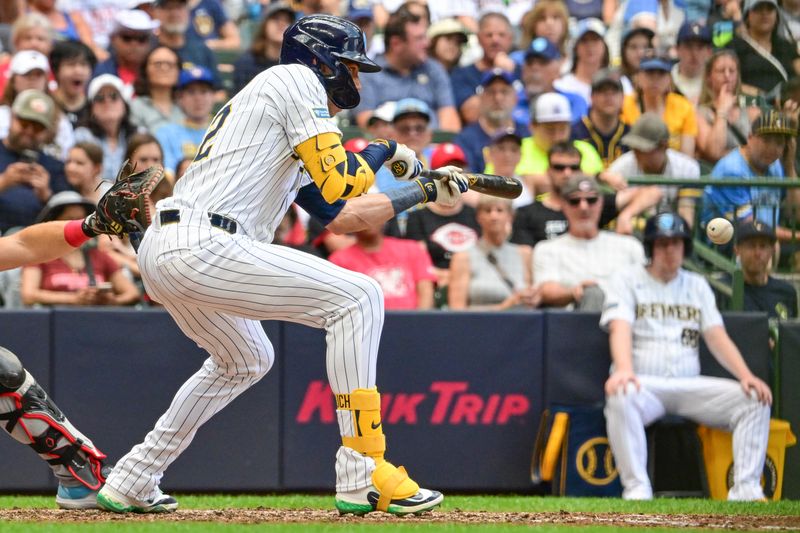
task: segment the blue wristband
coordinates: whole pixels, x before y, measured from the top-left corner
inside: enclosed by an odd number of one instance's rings
[[[413,181],[391,189],[384,193],[390,200],[395,214],[398,214],[420,203],[425,203],[436,199],[436,187],[432,180],[426,178]]]

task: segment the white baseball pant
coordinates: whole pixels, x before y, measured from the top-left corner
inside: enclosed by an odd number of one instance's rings
[[[744,392],[736,380],[704,376],[671,378],[638,375],[641,387],[638,392],[632,383],[626,389],[606,398],[605,414],[609,441],[624,490],[623,499],[651,499],[653,494],[647,471],[647,448],[645,427],[667,414],[676,414],[705,425],[733,431],[734,483],[728,494],[728,500],[756,500],[765,497],[760,483],[769,435],[770,408]]]
[[[268,372],[274,360],[274,350],[259,320],[285,320],[327,330],[326,368],[333,394],[346,394],[355,389],[375,386],[377,352],[384,318],[383,296],[379,285],[371,278],[336,266],[324,260],[287,247],[254,241],[241,233],[231,234],[210,225],[206,212],[182,209],[180,222],[161,226],[157,218],[145,235],[139,253],[139,263],[147,292],[167,309],[182,331],[210,354],[200,370],[179,389],[170,406],[145,438],[117,463],[107,481],[110,487],[135,500],[146,501],[160,494],[158,484],[165,470],[190,443],[199,427]],[[337,490],[357,490],[370,485],[374,461],[348,448],[340,447],[336,459]],[[352,411],[336,411],[342,436],[353,436]]]

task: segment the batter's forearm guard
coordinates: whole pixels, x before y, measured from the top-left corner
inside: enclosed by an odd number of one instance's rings
[[[28,445],[48,463],[58,479],[68,485],[79,483],[93,490],[98,490],[105,481],[102,471],[105,455],[97,449],[89,439],[77,431],[31,375],[25,370],[17,357],[10,351],[0,347],[0,425],[17,441]]]

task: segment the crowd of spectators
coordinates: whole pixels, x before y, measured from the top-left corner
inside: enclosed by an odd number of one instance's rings
[[[800,2],[771,0],[688,2],[681,0],[463,0],[451,2],[380,0],[8,0],[0,10],[0,234],[94,205],[127,159],[140,167],[161,163],[167,172],[155,196],[166,197],[194,157],[217,108],[264,70],[278,63],[284,30],[298,17],[319,12],[346,17],[364,29],[369,54],[384,70],[362,77],[361,104],[337,117],[350,150],[359,151],[370,139],[390,137],[409,146],[428,168],[450,165],[519,178],[525,191],[512,204],[469,193],[452,209],[432,205],[406,213],[382,227],[346,236],[332,235],[297,208],[290,209],[275,242],[304,249],[382,280],[388,308],[519,309],[546,306],[598,309],[604,279],[624,264],[645,261],[635,236],[644,217],[663,210],[679,213],[692,227],[720,215],[742,224],[762,223],[757,235],[794,254],[795,209],[800,191],[751,187],[630,186],[628,180],[645,174],[694,180],[704,174],[722,178],[795,177],[800,58]],[[37,264],[18,276],[23,288],[15,293],[5,274],[0,285],[3,303],[124,304],[149,301],[139,283],[134,250],[128,241],[101,239],[88,251],[63,259],[54,272],[70,272],[61,285],[46,281],[51,268]],[[763,263],[763,249],[744,242],[726,251],[752,270]],[[759,275],[748,274],[748,284],[765,289],[763,270],[778,263],[774,253]],[[376,191],[397,185],[384,169],[376,175]],[[71,296],[54,298],[48,293],[69,288]],[[786,305],[796,315],[796,299]]]

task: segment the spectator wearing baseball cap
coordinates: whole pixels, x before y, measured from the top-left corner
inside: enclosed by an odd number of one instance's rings
[[[600,156],[605,169],[624,153],[628,151],[627,147],[620,142],[623,136],[629,131],[630,127],[621,121],[620,116],[623,100],[623,88],[619,71],[606,69],[602,69],[595,74],[592,81],[591,106],[587,115],[583,116],[579,122],[573,124],[570,139],[584,141],[592,145]]]
[[[114,16],[115,25],[111,38],[111,55],[105,60],[97,64],[93,73],[93,78],[106,73],[119,77],[126,85],[132,85],[137,78],[146,55],[155,40],[155,30],[159,28],[160,23],[152,19],[144,10],[120,10]]]
[[[181,71],[176,89],[177,101],[186,118],[182,123],[168,123],[158,129],[155,134],[164,152],[164,168],[174,169],[183,158],[194,157],[205,135],[206,130],[212,119],[212,111],[214,104],[214,76],[208,69],[199,66]]]
[[[533,193],[528,186],[526,180],[517,175],[516,170],[521,158],[521,146],[523,137],[514,128],[508,128],[496,132],[491,138],[486,149],[486,159],[498,175],[512,177],[521,181],[523,190],[519,197],[513,199],[513,206],[515,210],[530,204],[533,200]]]
[[[618,174],[625,178],[644,175],[653,175],[696,179],[700,178],[700,167],[695,159],[669,147],[669,131],[661,117],[653,113],[643,113],[627,134],[622,137],[621,141],[630,151],[620,156],[608,169],[612,172]],[[655,187],[656,202],[660,196],[662,208],[678,212],[691,226],[693,222],[697,199],[701,195],[701,190],[674,186]]]
[[[182,69],[189,69],[196,66],[204,67],[213,74],[215,88],[220,86],[218,75],[216,55],[203,38],[192,32],[192,26],[190,8],[187,0],[159,0],[154,11],[155,17],[160,24],[160,29],[158,33],[158,43],[171,48],[177,52],[183,62]],[[210,18],[205,20],[202,34],[213,24]],[[201,7],[202,2],[193,2],[193,10]],[[238,32],[235,38],[238,39]]]
[[[744,279],[744,311],[767,313],[769,318],[789,319],[798,317],[797,293],[793,285],[785,281],[777,279],[771,276],[775,255],[777,238],[772,226],[756,221],[749,221],[739,225],[736,229],[736,242],[734,250],[741,266]]]
[[[661,115],[670,132],[670,147],[694,157],[697,122],[695,108],[685,97],[673,91],[671,73],[673,64],[667,57],[653,55],[643,59],[640,64],[640,72],[637,77],[638,92],[624,97],[621,119],[627,124],[633,125],[643,112],[652,112]]]
[[[11,113],[11,106],[17,96],[24,90],[33,89],[49,94],[48,83],[50,68],[47,57],[35,50],[21,50],[15,54],[11,61],[10,70],[11,76],[0,103],[0,139],[8,135]],[[57,123],[51,130],[51,140],[42,148],[44,152],[60,160],[64,160],[69,149],[75,143],[73,127],[67,117],[60,115]]]
[[[711,57],[713,50],[711,29],[706,25],[696,22],[687,21],[682,25],[678,35],[677,48],[678,62],[673,66],[671,74],[674,85],[695,107],[698,103],[702,87],[704,67]]]
[[[792,151],[786,149],[788,143],[798,135],[798,124],[796,118],[780,111],[771,110],[764,113],[753,121],[750,134],[745,145],[731,152],[718,161],[711,172],[711,178],[737,178],[743,181],[742,187],[721,187],[707,186],[704,191],[704,210],[702,218],[704,222],[716,217],[722,216],[735,222],[753,220],[773,226],[775,220],[780,220],[780,207],[783,200],[782,190],[777,188],[763,188],[746,186],[748,180],[764,177],[771,178],[781,178],[797,176]],[[785,227],[778,226],[774,229],[779,240],[786,241],[794,239],[793,231]]]
[[[604,202],[597,183],[593,178],[580,174],[575,174],[559,189],[563,212],[567,219],[568,227],[565,234],[537,243],[534,249],[534,278],[541,288],[542,305],[554,307],[567,307],[595,311],[601,310],[604,298],[603,288],[613,274],[628,266],[644,265],[644,250],[642,244],[633,236],[621,235],[598,229]]]
[[[532,110],[530,104],[540,95],[547,93],[557,93],[562,95],[568,100],[571,117],[571,122],[577,122],[588,110],[587,104],[582,96],[573,92],[557,88],[553,85],[560,75],[562,60],[561,53],[556,45],[544,37],[536,37],[524,52],[524,60],[521,70],[521,77],[523,88],[520,94],[519,103],[514,113],[515,121],[526,124],[530,119]]]
[[[114,181],[122,165],[127,147],[128,140],[137,130],[130,119],[130,100],[132,96],[132,87],[126,84],[118,77],[111,74],[103,74],[90,81],[88,89],[88,95],[91,111],[90,117],[86,124],[75,130],[75,137],[77,142],[91,142],[103,148],[103,164],[102,179],[110,181]]]
[[[261,19],[255,32],[250,49],[244,52],[234,63],[234,94],[237,93],[259,73],[279,63],[281,46],[283,42],[283,35],[285,31],[295,20],[295,12],[287,2],[278,1],[267,4],[263,10]]]
[[[576,27],[572,55],[572,64],[569,72],[554,82],[554,86],[558,89],[564,89],[578,94],[583,98],[586,106],[591,104],[591,87],[592,79],[596,72],[609,66],[609,50],[604,40],[606,29],[605,24],[597,18],[587,18],[579,21]]]
[[[451,74],[452,85],[455,104],[465,124],[470,124],[478,120],[480,113],[479,96],[476,91],[481,84],[483,76],[488,72],[499,68],[517,77],[517,66],[510,56],[514,43],[514,29],[505,14],[489,11],[482,15],[478,21],[477,39],[482,53],[481,58],[469,65],[455,68]]]
[[[548,152],[554,144],[569,140],[572,116],[567,98],[559,93],[549,92],[539,96],[534,103],[531,116],[531,126],[532,136],[524,138],[521,145],[521,160],[516,173],[523,176],[537,193],[549,191],[549,181],[546,176],[546,171],[548,167]],[[595,175],[603,171],[603,163],[596,150],[588,143],[581,141],[572,141],[576,148],[582,154],[581,169],[586,174]]]
[[[778,4],[776,0],[745,0],[743,7],[742,23],[738,33],[734,36],[731,46],[740,59],[742,83],[746,91],[757,91],[763,94],[769,94],[778,89],[779,85],[800,74],[800,56],[795,42],[783,39],[779,33]]]
[[[395,137],[393,122],[394,116],[397,103],[390,101],[382,104],[376,108],[367,123],[366,130],[372,138],[385,139],[390,139]]]
[[[519,83],[511,73],[499,68],[494,68],[484,73],[477,91],[479,106],[479,113],[478,120],[464,127],[460,133],[452,140],[464,150],[470,168],[481,173],[485,168],[486,164],[484,152],[492,136],[498,131],[513,129],[521,138],[529,135],[527,124],[518,124],[513,117],[513,112],[518,100],[517,96]]]
[[[0,143],[0,234],[15,226],[27,226],[35,222],[38,213],[53,193],[68,190],[69,186],[65,178],[63,164],[56,159],[43,153],[42,149],[56,127],[58,113],[55,102],[44,92],[30,88],[17,95],[11,107],[11,119],[8,133]]]

